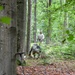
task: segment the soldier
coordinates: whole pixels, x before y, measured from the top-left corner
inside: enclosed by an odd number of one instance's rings
[[[44,35],[40,30],[40,34],[38,36],[38,40],[39,42],[43,42],[44,38]]]

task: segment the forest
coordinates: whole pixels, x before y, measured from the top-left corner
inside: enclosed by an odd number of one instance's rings
[[[75,75],[75,27],[75,8],[75,0],[0,0],[0,75]]]

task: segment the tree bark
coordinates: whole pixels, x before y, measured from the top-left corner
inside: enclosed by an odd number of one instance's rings
[[[64,27],[67,27],[68,29],[68,13],[64,11]],[[66,3],[66,0],[64,0],[64,3]]]
[[[18,49],[17,47],[17,52],[23,52],[24,50],[24,45],[25,39],[25,35],[26,21],[26,12],[25,14],[26,10],[25,11],[26,7],[27,6],[23,6],[27,4],[25,4],[26,2],[26,0],[17,0],[17,20],[18,32],[17,37],[18,35],[17,39],[18,45],[17,43]],[[24,8],[25,8],[25,9],[24,10]]]
[[[37,30],[36,25],[36,8],[37,0],[34,0],[34,21],[33,32],[33,38],[35,44],[36,42],[36,34]]]
[[[50,43],[51,35],[51,14],[50,17],[48,20],[49,24],[48,22],[47,33],[46,40],[46,44],[49,44]],[[51,5],[51,0],[49,0],[48,5],[49,8]],[[50,13],[50,10],[47,12]]]
[[[17,50],[17,44],[16,46],[17,40],[17,35],[16,26],[17,28],[16,23],[16,1],[14,0],[5,0],[4,2],[4,0],[0,3],[5,4],[4,10],[0,13],[2,13],[1,16],[8,16],[12,18],[11,24],[10,25],[2,24],[1,22],[0,29],[0,36],[1,34],[0,39],[0,75],[16,75],[16,64],[14,56]]]
[[[24,32],[25,30],[24,34],[24,38],[23,49],[25,52],[26,55],[26,32],[27,20],[27,0],[24,0]]]
[[[68,13],[64,11],[64,17],[63,28],[63,40],[61,41],[65,40],[64,42],[61,43],[63,43],[67,40],[64,39],[66,39],[66,30],[68,26]],[[66,0],[64,0],[64,5],[66,2]]]
[[[30,49],[30,40],[31,28],[31,0],[28,0],[28,16],[27,29],[27,46],[26,51],[27,49],[27,55]]]

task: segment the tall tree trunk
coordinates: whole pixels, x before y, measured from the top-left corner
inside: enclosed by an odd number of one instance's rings
[[[10,37],[10,43],[9,43],[10,44],[10,50],[11,50],[11,75],[16,75],[16,70],[15,69],[16,69],[16,60],[13,60],[16,59],[14,57],[17,51],[17,15],[16,15],[17,13],[16,12],[17,11],[17,3],[16,0],[10,0],[11,1],[11,18],[12,18],[12,21],[11,21],[11,27],[9,28],[10,33],[9,33],[9,37]],[[9,11],[10,11],[10,8]],[[8,0],[9,1],[9,0]]]
[[[37,30],[36,25],[36,8],[37,0],[34,0],[34,22],[33,31],[33,35],[34,43],[36,43],[36,34]]]
[[[27,20],[27,0],[24,0],[24,38],[23,49],[25,52],[26,55],[26,34],[27,30],[26,32]]]
[[[6,73],[5,67],[4,63],[5,65],[5,60],[4,60],[5,58],[4,53],[5,47],[4,43],[5,45],[5,41],[4,34],[5,33],[4,30],[5,28],[3,24],[1,22],[0,24],[0,75],[4,75],[2,74]],[[3,11],[0,11],[0,17],[5,15],[4,11],[5,13],[5,10],[1,10]],[[1,3],[3,2],[0,0],[0,4]]]
[[[28,0],[28,16],[27,29],[27,46],[26,51],[27,49],[27,55],[30,49],[30,36],[31,32],[30,34],[31,30],[31,0]]]
[[[0,65],[0,75],[16,75],[16,63],[14,59],[16,59],[14,57],[17,50],[17,44],[16,46],[17,41],[17,37],[16,24],[16,1],[14,0],[4,0],[6,1],[3,0],[2,3],[5,4],[5,8],[4,9],[1,13],[2,13],[1,16],[3,13],[3,16],[10,16],[12,18],[11,25],[1,24],[0,27],[0,36],[1,34],[0,39],[0,62],[1,60]]]
[[[17,52],[23,52],[24,51],[24,47],[25,37],[25,29],[26,27],[25,28],[26,24],[26,20],[25,22],[23,21],[27,19],[25,18],[26,16],[26,12],[24,15],[25,10],[23,9],[27,7],[24,7],[24,2],[25,4],[26,0],[17,0],[17,23],[18,29],[18,33],[17,37],[18,35],[17,40],[18,44],[17,47],[18,45]]]
[[[68,27],[68,13],[64,11],[64,27]],[[66,3],[66,0],[64,0],[64,3]]]
[[[63,38],[62,43],[63,43],[67,40],[65,40],[66,38],[66,30],[68,26],[68,13],[64,11],[64,17],[63,28]],[[66,3],[66,0],[64,0],[64,3]],[[65,41],[63,42],[64,39]]]
[[[50,22],[48,24],[47,31],[46,42],[48,45],[50,43],[51,33],[51,14],[48,22]],[[51,5],[51,0],[49,0],[48,5],[49,8]],[[50,13],[50,10],[47,12]]]

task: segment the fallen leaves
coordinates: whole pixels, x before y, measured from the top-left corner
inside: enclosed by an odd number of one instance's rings
[[[19,66],[17,67],[17,73],[18,75],[23,75],[23,70],[25,75],[75,75],[75,71],[74,70],[72,70],[72,67],[71,67],[72,65],[71,62],[61,62],[61,63],[53,63],[48,65],[24,66],[22,67],[22,66]],[[71,65],[71,66],[70,65]],[[71,67],[71,68],[70,67]]]

